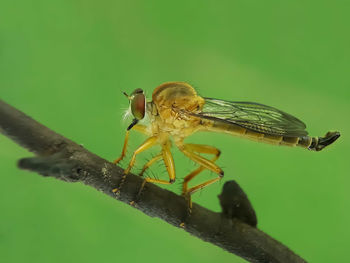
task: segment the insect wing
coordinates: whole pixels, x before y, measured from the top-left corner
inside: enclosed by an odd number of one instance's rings
[[[275,135],[288,136],[286,137],[304,136],[308,134],[305,129],[306,125],[301,121],[295,117],[289,114],[272,107],[261,104],[250,102],[238,102],[228,101],[210,98],[205,98],[205,103],[201,112],[194,115],[206,119],[228,123],[240,126],[253,131],[266,134]]]

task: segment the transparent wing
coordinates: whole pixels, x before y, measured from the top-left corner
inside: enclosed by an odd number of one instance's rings
[[[250,130],[266,134],[288,136],[292,137],[297,136],[304,136],[308,134],[305,129],[306,125],[301,121],[295,117],[289,114],[272,107],[261,104],[250,102],[235,102],[209,98],[205,98],[205,103],[201,112],[194,115],[199,116],[199,117],[216,121],[222,121],[243,127]]]

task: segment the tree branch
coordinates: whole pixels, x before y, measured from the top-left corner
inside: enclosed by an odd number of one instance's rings
[[[224,213],[216,213],[194,203],[191,216],[186,218],[187,208],[184,198],[153,184],[146,184],[141,196],[133,206],[150,216],[159,218],[179,228],[181,223],[186,219],[184,230],[201,239],[216,245],[251,262],[276,262],[291,263],[305,261],[286,247],[255,227],[256,223],[255,213],[244,193],[234,181],[224,185],[223,193],[219,197]],[[34,171],[44,176],[49,176],[69,182],[82,182],[99,190],[117,200],[130,204],[135,198],[143,182],[141,177],[131,174],[127,175],[123,182],[123,169],[86,150],[81,146],[58,134],[27,116],[23,113],[0,100],[0,132],[28,150],[36,153],[36,157],[22,159],[17,163],[20,168]],[[115,188],[120,188],[120,192],[115,193]],[[122,181],[123,187],[119,187]]]

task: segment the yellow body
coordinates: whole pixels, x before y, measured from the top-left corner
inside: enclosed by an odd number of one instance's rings
[[[219,121],[203,119],[188,114],[189,112],[198,113],[202,110],[205,100],[197,94],[193,87],[186,83],[182,82],[169,82],[161,85],[154,90],[152,97],[152,101],[148,105],[151,118],[151,135],[158,135],[160,140],[164,139],[167,140],[170,134],[176,142],[181,141],[186,137],[198,131],[208,131],[226,133],[236,136],[240,136],[249,139],[261,142],[277,145],[297,146],[309,147],[313,138],[306,135],[302,142],[302,137],[286,137],[278,135],[270,135],[249,130],[240,126]]]
[[[300,136],[302,137],[273,135],[267,133],[259,132],[217,119],[202,118],[198,115],[202,110],[205,103],[205,99],[199,96],[191,85],[184,82],[167,82],[157,87],[152,94],[152,101],[147,103],[146,107],[146,111],[150,119],[149,126],[137,124],[131,129],[133,129],[149,136],[146,141],[137,148],[134,152],[128,167],[125,170],[125,175],[129,173],[135,162],[136,155],[146,150],[155,145],[161,145],[162,149],[161,152],[144,165],[140,175],[143,175],[145,170],[158,160],[163,159],[169,175],[169,180],[163,180],[146,178],[144,182],[152,182],[164,184],[170,184],[174,182],[176,177],[174,161],[170,150],[172,141],[172,138],[176,146],[189,158],[201,166],[184,178],[183,189],[183,193],[188,199],[191,205],[190,195],[198,190],[203,188],[219,180],[224,174],[221,168],[214,163],[220,157],[220,150],[212,146],[207,145],[187,144],[183,142],[186,137],[198,131],[211,131],[231,134],[237,136],[243,136],[249,139],[277,145],[297,146],[301,146],[305,148],[320,150],[335,140],[340,136],[339,133],[328,133],[323,139],[334,139],[321,145],[318,138],[306,136]],[[205,169],[211,170],[218,175],[218,177],[188,189],[188,182]],[[114,163],[118,163],[125,155],[129,134],[129,130],[127,132],[121,156]],[[212,154],[213,158],[210,161],[199,154]]]

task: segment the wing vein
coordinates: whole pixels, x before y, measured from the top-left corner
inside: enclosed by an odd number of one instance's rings
[[[210,98],[205,98],[205,103],[202,112],[193,114],[201,118],[217,121],[222,121],[234,125],[238,125],[247,129],[261,133],[273,135],[292,136],[303,136],[307,135],[306,126],[302,121],[291,115],[275,108],[262,104],[251,102],[239,102],[222,100]]]

